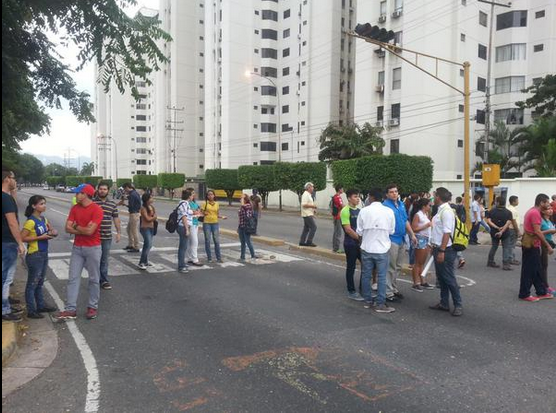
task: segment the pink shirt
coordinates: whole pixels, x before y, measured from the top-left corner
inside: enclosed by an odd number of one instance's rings
[[[542,221],[542,217],[539,208],[534,207],[529,209],[525,215],[524,220],[524,230],[532,235],[534,232],[533,225],[541,225]],[[535,247],[540,247],[542,242],[536,237],[534,244]]]

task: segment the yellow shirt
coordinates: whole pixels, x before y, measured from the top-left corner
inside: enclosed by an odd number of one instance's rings
[[[44,224],[39,228],[42,228],[42,232],[38,235],[36,229],[37,225],[33,219],[28,219],[24,224],[23,228],[29,232],[30,236],[35,237],[43,235],[47,232],[48,219],[44,218]],[[43,240],[41,241],[33,241],[28,243],[28,254],[32,254],[39,251],[44,252],[48,252],[48,240]]]
[[[301,216],[304,217],[314,216],[316,211],[312,208],[305,208],[302,206],[307,205],[314,205],[314,201],[312,195],[307,191],[305,191],[302,196],[301,203]]]
[[[204,213],[204,221],[202,222],[209,224],[213,224],[218,223],[219,205],[218,201],[211,204],[210,202],[205,202],[202,207],[200,211]]]

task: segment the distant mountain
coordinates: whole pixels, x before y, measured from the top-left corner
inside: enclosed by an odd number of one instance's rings
[[[33,154],[36,158],[37,157],[45,166],[50,164],[55,163],[62,165],[64,165],[64,158],[59,156],[51,156],[47,155]],[[74,157],[69,159],[70,167],[77,167],[82,165],[86,162],[92,162],[90,157],[83,156],[78,158]],[[66,158],[66,162],[68,161]]]

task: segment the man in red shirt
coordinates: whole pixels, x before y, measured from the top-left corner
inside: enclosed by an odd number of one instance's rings
[[[333,216],[334,222],[333,243],[332,241],[333,247],[332,248],[334,252],[343,253],[340,249],[340,246],[342,242],[343,228],[341,222],[341,212],[344,206],[342,196],[344,192],[343,188],[340,184],[335,186],[336,194],[332,197],[331,208],[331,213]]]
[[[541,243],[545,244],[548,254],[552,254],[553,250],[546,240],[540,228],[542,221],[541,210],[549,207],[549,197],[545,194],[538,194],[535,200],[535,206],[525,213],[523,228],[524,232],[522,243],[522,263],[519,299],[530,302],[536,302],[543,299],[549,299],[553,298],[553,294],[548,294],[546,287],[542,281]],[[531,296],[530,292],[532,284],[534,285],[537,296],[535,297]]]
[[[76,192],[77,203],[70,211],[66,224],[66,232],[75,236],[70,262],[67,290],[66,308],[55,317],[60,320],[75,319],[77,315],[76,309],[82,270],[86,269],[89,276],[89,302],[86,314],[87,319],[96,319],[100,292],[100,261],[102,256],[100,233],[100,225],[103,219],[103,211],[101,207],[92,201],[95,194],[95,188],[87,183],[77,187],[74,192]]]

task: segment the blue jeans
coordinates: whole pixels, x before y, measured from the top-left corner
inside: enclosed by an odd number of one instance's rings
[[[184,269],[188,268],[186,261],[186,253],[188,245],[188,238],[186,234],[186,230],[184,226],[178,225],[177,231],[179,236],[178,257],[178,270]]]
[[[48,265],[48,252],[35,252],[26,256],[26,263],[28,270],[28,276],[25,291],[25,295],[27,310],[30,314],[36,312],[40,309],[45,307],[43,291],[43,286]]]
[[[10,284],[12,283],[14,271],[17,262],[18,252],[18,245],[15,243],[7,243],[3,242],[2,245],[2,315],[6,315],[11,313],[11,308],[9,302],[9,298]]]
[[[441,296],[440,304],[445,308],[449,308],[449,298],[451,293],[454,306],[457,307],[462,307],[462,301],[459,286],[456,279],[454,271],[454,266],[457,254],[455,250],[451,247],[447,247],[444,256],[444,262],[440,263],[437,260],[438,248],[433,249],[434,262],[437,279],[440,286]]]
[[[473,243],[477,243],[478,241],[478,234],[480,227],[480,222],[474,222],[473,221],[472,226],[470,233],[469,242]]]
[[[220,244],[219,237],[219,223],[203,223],[203,229],[205,245],[205,250],[208,260],[212,259],[210,244],[211,235],[215,246],[214,248],[215,250],[216,259],[221,260]]]
[[[101,246],[102,252],[100,264],[100,283],[102,284],[108,281],[108,266],[110,251],[112,243],[112,239],[101,240]]]
[[[245,259],[246,246],[248,247],[252,258],[255,258],[255,252],[252,243],[251,239],[251,235],[246,232],[245,228],[239,227],[238,230],[239,237],[241,244],[241,250],[240,259]]]
[[[379,305],[384,304],[386,300],[386,280],[389,263],[389,253],[369,253],[361,249],[362,273],[362,294],[366,302],[372,302],[371,283],[373,270],[377,268],[377,280],[378,288],[376,302]]]
[[[491,232],[491,248],[489,252],[488,259],[488,263],[493,263],[494,261],[495,255],[499,246],[500,242],[502,243],[503,253],[503,265],[510,265],[512,259],[512,255],[513,249],[511,248],[512,242],[512,238],[510,233],[505,234],[500,238],[493,236]]]
[[[143,245],[139,264],[143,264],[148,265],[148,255],[153,245],[153,228],[140,228],[140,232],[143,238]]]

